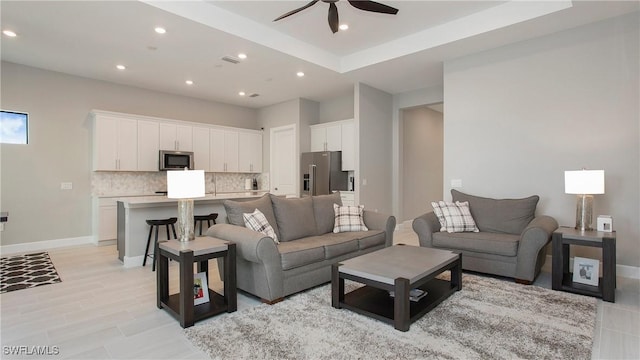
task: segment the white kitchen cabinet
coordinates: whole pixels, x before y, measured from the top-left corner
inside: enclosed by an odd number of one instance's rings
[[[210,129],[207,127],[197,127],[193,126],[193,143],[194,163],[194,169],[199,170],[203,170],[207,172],[211,171],[210,158]]]
[[[114,198],[102,198],[98,200],[97,238],[97,244],[104,243],[106,241],[114,241],[117,237],[117,204]]]
[[[159,167],[159,124],[157,121],[141,120],[137,120],[137,171],[158,171]]]
[[[99,171],[133,171],[137,170],[137,120],[101,114],[94,114],[93,145],[93,169]]]
[[[343,207],[344,206],[355,206],[355,197],[354,192],[348,191],[341,191],[340,194],[341,199]]]
[[[239,172],[259,173],[262,172],[262,135],[258,133],[239,132],[238,143],[239,144],[238,151]]]
[[[342,141],[342,132],[340,124],[330,123],[323,124],[319,124],[310,126],[311,132],[311,151],[341,151]]]
[[[341,166],[343,171],[350,171],[355,170],[355,125],[353,120],[341,122],[341,139],[342,143],[341,147],[342,155],[342,162]]]
[[[171,123],[160,123],[160,132],[159,134],[160,150],[192,151],[193,151],[193,127],[191,126]]]
[[[237,131],[224,130],[220,129],[210,129],[210,170],[213,172],[238,172],[238,157],[239,135]]]

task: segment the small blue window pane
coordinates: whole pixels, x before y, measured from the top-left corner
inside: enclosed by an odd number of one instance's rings
[[[28,114],[8,111],[0,111],[0,143],[13,144],[28,144]]]

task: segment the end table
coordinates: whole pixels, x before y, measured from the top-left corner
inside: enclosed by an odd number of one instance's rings
[[[157,307],[165,309],[178,320],[183,328],[192,326],[195,322],[223,312],[233,312],[237,310],[236,265],[236,247],[234,243],[211,237],[197,237],[194,241],[182,242],[177,240],[159,241],[156,248],[157,260]],[[193,264],[198,263],[198,271],[206,273],[208,284],[210,280],[208,274],[208,259],[222,258],[224,262],[224,295],[219,294],[209,288],[209,302],[195,306],[193,293],[194,279]],[[180,267],[180,293],[169,295],[169,281],[168,258],[178,262]]]
[[[567,227],[560,227],[552,234],[552,289],[565,291],[590,296],[599,297],[608,302],[615,302],[616,272],[616,232],[582,231]],[[573,275],[569,268],[570,252],[570,245],[597,247],[602,249],[602,276],[599,280],[598,286],[594,286],[583,284],[573,282]]]

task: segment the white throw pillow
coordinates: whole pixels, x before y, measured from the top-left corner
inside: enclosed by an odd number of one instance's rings
[[[256,208],[253,213],[243,213],[243,217],[244,221],[246,227],[250,229],[264,234],[269,237],[271,237],[276,244],[280,243],[274,230],[262,212]]]
[[[334,203],[333,205],[335,216],[335,220],[333,233],[360,231],[368,231],[368,229],[364,223],[363,218],[363,205],[355,206],[340,206]]]
[[[434,213],[437,217],[441,226],[440,231],[446,231],[446,221],[438,202],[431,202],[431,205]]]
[[[448,203],[440,200],[438,204],[446,221],[445,230],[450,233],[459,232],[479,232],[474,220],[470,212],[469,206],[468,202],[462,202]]]

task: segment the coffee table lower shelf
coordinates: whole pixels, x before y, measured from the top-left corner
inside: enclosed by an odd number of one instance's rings
[[[344,308],[369,317],[394,325],[394,297],[390,296],[388,291],[370,286],[365,286],[345,294],[344,302],[340,302],[340,307]],[[458,287],[454,285],[449,281],[434,279],[429,282],[417,288],[428,292],[425,296],[418,301],[410,301],[409,306],[409,322],[412,323],[430,311],[458,290]]]
[[[229,307],[225,300],[224,296],[221,295],[209,288],[209,302],[193,306],[194,317],[193,318],[194,322],[205,319],[218,314],[229,311]],[[180,294],[176,293],[169,296],[168,300],[161,302],[162,307],[166,310],[175,318],[180,321],[181,317],[180,306]]]

